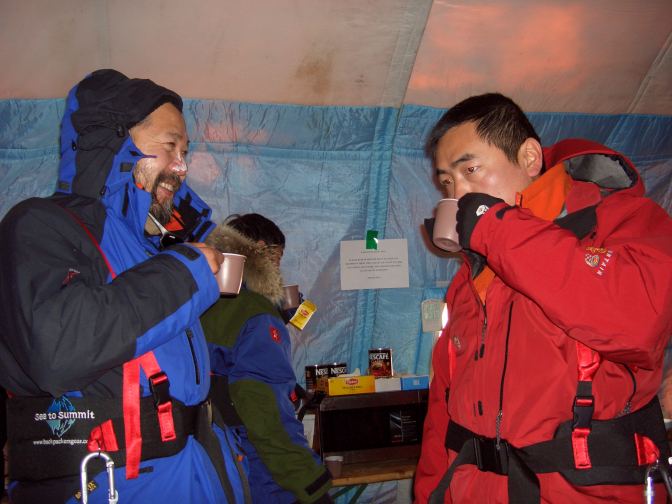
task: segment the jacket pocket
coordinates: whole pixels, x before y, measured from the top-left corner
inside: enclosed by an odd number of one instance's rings
[[[194,367],[195,379],[196,384],[200,384],[200,376],[198,364],[198,360],[196,354],[193,341],[193,337],[194,337],[192,329],[186,329],[187,340],[191,354]]]

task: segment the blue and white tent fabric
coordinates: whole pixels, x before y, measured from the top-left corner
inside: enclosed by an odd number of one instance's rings
[[[424,299],[441,299],[459,261],[428,244],[422,229],[423,218],[431,216],[440,194],[433,182],[431,165],[423,155],[423,139],[443,110],[424,106],[382,107],[340,107],[246,104],[209,100],[186,100],[185,112],[191,137],[189,184],[212,207],[215,221],[232,213],[259,212],[277,222],[288,238],[282,269],[286,283],[298,283],[304,295],[319,308],[303,332],[294,331],[294,360],[298,377],[304,365],[325,362],[347,362],[350,369],[366,369],[368,348],[389,347],[394,350],[394,366],[399,372],[427,373],[433,335],[422,332],[420,304]],[[672,212],[672,116],[530,113],[531,119],[546,145],[567,137],[584,137],[612,146],[630,157],[642,173],[650,197]],[[57,131],[64,104],[61,100],[0,100],[0,213],[4,214],[15,203],[31,195],[49,195],[54,189],[58,156]],[[408,289],[340,290],[340,241],[365,239],[367,230],[378,230],[380,239],[404,238],[408,241],[409,285]]]

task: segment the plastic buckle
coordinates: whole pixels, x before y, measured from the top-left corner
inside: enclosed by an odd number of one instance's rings
[[[163,372],[160,372],[149,377],[148,380],[151,393],[154,401],[155,407],[159,408],[159,405],[166,403],[170,401],[169,389],[170,385],[167,375]]]
[[[474,437],[473,444],[476,461],[476,465],[480,471],[492,472],[501,475],[508,475],[508,443],[500,439],[499,446],[494,439]]]
[[[594,411],[594,396],[590,395],[591,396],[576,396],[573,405],[573,421],[572,428],[573,430],[578,428],[589,429],[591,428],[592,419]]]

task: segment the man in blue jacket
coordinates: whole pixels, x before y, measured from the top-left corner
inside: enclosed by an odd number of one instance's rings
[[[146,79],[130,79],[115,70],[99,70],[86,77],[70,91],[61,128],[61,159],[56,193],[48,198],[30,198],[13,207],[0,224],[0,383],[7,390],[11,502],[80,502],[79,462],[90,452],[105,451],[113,458],[116,488],[122,502],[242,502],[246,496],[245,477],[229,431],[213,425],[209,400],[209,356],[198,317],[220,297],[214,274],[221,264],[221,254],[201,242],[212,229],[209,207],[186,185],[188,138],[179,95]],[[89,464],[88,502],[108,502],[106,467],[95,457]]]
[[[296,418],[294,406],[296,379],[292,365],[290,336],[280,311],[284,293],[280,265],[285,245],[285,236],[274,222],[259,214],[232,215],[208,237],[207,242],[222,252],[244,254],[247,258],[244,271],[244,285],[237,297],[229,298],[223,297],[204,314],[201,320],[208,344],[212,366],[212,401],[228,424],[235,427],[249,460],[251,496],[255,504],[323,504],[332,502],[328,492],[331,486],[331,477],[318,456],[309,446],[302,423]]]

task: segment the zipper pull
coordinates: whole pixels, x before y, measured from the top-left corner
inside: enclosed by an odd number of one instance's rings
[[[496,445],[499,449],[501,437],[501,424],[503,413],[501,409],[498,412],[496,419]]]
[[[199,368],[193,341],[194,335],[191,329],[187,328],[185,332],[187,336],[187,340],[191,354],[194,368],[195,378],[196,385],[200,384],[200,375]]]
[[[487,313],[485,313],[485,304],[484,307],[484,321],[482,326],[481,343],[479,351],[479,358],[483,358],[485,349],[485,340],[487,328]]]

